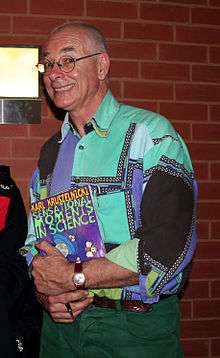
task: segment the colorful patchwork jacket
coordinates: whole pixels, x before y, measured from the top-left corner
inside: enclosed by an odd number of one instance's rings
[[[79,137],[67,114],[60,131],[47,141],[42,147],[38,167],[33,175],[31,187],[31,200],[35,201],[47,197],[50,193],[50,188],[54,180],[63,180],[63,176],[69,177],[62,191],[81,185],[87,184],[91,186],[94,195],[97,213],[108,253],[108,259],[139,274],[139,285],[124,288],[122,293],[125,298],[138,299],[151,303],[158,301],[161,294],[173,294],[179,292],[186,280],[195,248],[195,210],[196,188],[191,161],[185,144],[181,137],[175,130],[167,119],[156,113],[118,103],[109,90],[97,111],[85,127],[86,135]],[[32,223],[30,218],[29,232],[26,244],[33,245],[36,240]],[[66,151],[64,158],[62,153],[69,136],[72,136],[72,143]]]

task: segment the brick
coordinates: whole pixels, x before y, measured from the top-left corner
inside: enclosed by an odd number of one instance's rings
[[[168,119],[178,121],[178,120],[183,121],[207,121],[208,109],[207,105],[199,104],[179,103],[175,102],[177,103],[160,103],[160,112],[165,115]]]
[[[172,123],[177,132],[186,140],[189,141],[191,138],[191,124],[189,123],[175,122],[173,121]]]
[[[28,136],[28,125],[15,125],[17,124],[10,125],[4,124],[6,125],[1,125],[1,129],[0,133],[1,137],[24,137]]]
[[[16,34],[13,34],[9,35],[4,35],[0,36],[0,44],[4,44],[13,45],[16,43],[18,45],[42,45],[42,43],[44,43],[46,36],[44,35],[41,36],[37,35],[30,35],[32,36],[27,35],[25,36]]]
[[[220,218],[220,202],[200,202],[198,206],[198,217],[202,220],[219,220]]]
[[[181,336],[184,338],[199,338],[218,337],[220,329],[220,319],[204,319],[202,320],[185,320],[181,322]]]
[[[182,299],[189,299],[208,298],[209,296],[209,284],[208,280],[204,281],[200,281],[190,280],[187,285],[185,290],[184,290],[182,295]]]
[[[220,124],[208,123],[200,124],[202,123],[193,123],[192,127],[193,131],[192,130],[193,136],[193,140],[198,141],[196,140],[207,141],[219,141],[220,137]]]
[[[47,14],[52,15],[58,15],[79,16],[83,16],[84,8],[84,1],[82,0],[73,1],[71,0],[51,0],[47,2],[43,0],[31,0],[30,12],[34,14],[39,14],[43,15]]]
[[[126,61],[112,60],[111,65],[111,77],[124,78],[137,78],[138,76],[138,62],[130,61]]]
[[[197,300],[193,302],[193,317],[196,318],[216,318],[220,316],[220,300],[214,299],[210,300]]]
[[[125,98],[140,99],[168,99],[166,100],[172,99],[173,95],[173,89],[171,84],[163,83],[159,83],[135,82],[130,82],[126,81],[124,84],[124,94]]]
[[[209,221],[204,221],[198,220],[197,225],[197,235],[199,240],[205,239],[206,240],[210,238],[209,235],[209,225],[210,225]]]
[[[41,110],[41,114],[43,118],[48,118],[51,113],[51,112],[47,103],[45,99],[43,98],[42,97]]]
[[[220,47],[210,47],[209,52],[210,50],[210,62],[212,63],[216,63],[220,64]]]
[[[110,56],[114,58],[126,59],[149,60],[156,60],[156,44],[152,43],[135,42],[113,41],[108,43],[110,51]]]
[[[172,41],[173,39],[173,30],[172,26],[168,25],[155,24],[135,23],[126,23],[125,21],[124,28],[124,35],[125,39],[136,39],[141,40],[139,39],[149,40],[168,41]]]
[[[140,18],[144,20],[162,21],[175,22],[185,22],[185,23],[189,22],[189,9],[186,7],[180,6],[176,6],[160,4],[154,4],[140,3]]]
[[[181,316],[182,319],[192,318],[192,312],[191,314],[192,308],[192,303],[189,301],[187,301],[181,300],[180,304]]]
[[[219,182],[208,182],[204,183],[199,183],[199,196],[200,200],[219,200],[220,198],[220,187]]]
[[[220,238],[220,221],[216,222],[211,222],[211,238],[215,240],[217,239],[218,241]]]
[[[202,161],[211,160],[219,160],[220,144],[220,143],[188,143],[189,150],[192,158],[194,159],[192,160],[204,160]]]
[[[168,80],[173,81],[177,80],[180,81],[189,80],[189,66],[187,65],[178,64],[162,63],[141,63],[141,78],[149,79]]]
[[[13,0],[9,1],[1,1],[0,4],[0,13],[25,13],[27,10],[27,0],[23,0],[15,1],[17,0]]]
[[[197,65],[193,65],[192,68],[192,81],[207,82],[220,82],[220,66],[215,66]]]
[[[4,161],[1,161],[0,159],[0,164],[3,164],[11,167],[13,163],[13,159],[11,158],[5,158]],[[13,176],[12,170],[11,173]]]
[[[11,24],[11,18],[8,16],[0,16],[0,33],[6,33],[10,32]],[[7,43],[6,41],[5,43]]]
[[[199,24],[220,25],[220,9],[197,8],[193,8],[191,9],[192,23]]]
[[[196,179],[199,180],[203,180],[208,179],[209,174],[208,163],[202,162],[194,162],[193,165],[195,173]]]
[[[189,339],[187,340],[185,339],[181,341],[181,342],[184,353],[184,357],[188,358],[192,357],[193,358],[197,357],[198,358],[206,357],[207,358],[209,353],[209,340],[207,339],[208,340],[202,339],[204,340],[194,339]]]
[[[169,0],[169,3],[180,3],[181,5],[186,4],[186,5],[189,4],[190,6],[190,4],[194,5],[192,4],[199,5],[207,5],[207,0]],[[160,2],[167,2],[167,0],[160,0]],[[219,0],[215,0],[217,1]]]
[[[207,259],[219,260],[220,258],[220,241],[204,242],[198,241],[197,245],[196,254],[196,258],[199,259]]]
[[[0,137],[0,158],[6,158],[11,156],[11,142],[9,138],[6,138]]]
[[[177,101],[186,101],[211,102],[219,102],[220,100],[220,85],[204,84],[176,84],[176,97]]]
[[[63,23],[63,19],[53,18],[32,17],[19,17],[15,16],[14,19],[13,32],[18,33],[29,34],[38,34],[42,35],[43,34],[47,35],[53,28]]]
[[[207,62],[207,48],[204,46],[183,45],[171,44],[159,44],[159,59],[162,60],[176,61],[183,62],[193,62],[202,63]]]
[[[176,29],[176,41],[179,42],[185,42],[201,44],[220,44],[220,29],[199,27],[200,26],[182,26],[178,25]]]
[[[208,280],[219,279],[220,277],[220,264],[219,260],[212,260],[208,262],[207,261],[197,260],[194,259],[193,266],[192,264],[192,269],[191,278],[194,279],[199,279]]]
[[[220,281],[219,279],[217,280],[211,281],[211,297],[214,297],[212,298],[216,297],[220,298]]]
[[[143,100],[144,101],[132,100],[126,100],[125,103],[131,106],[138,107],[138,108],[142,108],[149,111],[156,112],[157,110],[157,104],[154,102],[145,101]]]
[[[23,159],[25,158],[19,159],[19,158],[11,162],[10,166],[11,170],[12,176],[20,180],[25,180],[29,179],[29,182],[34,171],[37,166],[37,160],[35,159]]]
[[[121,98],[122,96],[122,86],[120,81],[116,80],[111,80],[110,87],[111,91],[112,91],[114,96],[118,98]]]
[[[49,96],[47,100],[43,97],[41,95],[41,101],[42,99],[41,106],[41,124],[44,123],[44,120],[48,120],[48,118],[52,118],[56,116],[55,115],[51,107],[52,105],[52,103],[51,100],[49,104],[49,100]],[[57,108],[58,111],[59,110],[55,105],[52,107]],[[62,118],[63,120],[64,116],[64,114]],[[62,111],[61,108],[60,111]],[[65,113],[65,111],[62,112]],[[51,103],[51,106],[50,104]]]
[[[12,144],[12,156],[15,158],[34,158],[38,157],[38,155],[40,148],[42,144],[42,140],[38,139],[13,139]]]
[[[211,163],[211,178],[214,180],[220,180],[220,162],[216,162],[218,163]]]
[[[219,357],[220,355],[220,339],[211,339],[211,351],[212,357]]]
[[[132,19],[137,18],[138,13],[137,10],[137,3],[121,2],[110,1],[106,2],[107,1],[91,0],[87,0],[87,16],[107,18],[119,18]]]
[[[219,121],[220,117],[220,106],[218,105],[211,105],[210,108],[210,120],[213,121]]]
[[[43,120],[41,124],[37,124],[32,126],[30,126],[30,137],[39,137],[43,139],[41,140],[45,140],[45,137],[49,138],[52,135],[58,131],[59,131],[60,127],[62,123],[54,118],[48,118],[47,120]]]
[[[220,5],[219,0],[210,0],[210,6],[216,6],[220,7]]]
[[[107,39],[108,37],[112,39],[116,38],[119,39],[121,38],[121,22],[119,21],[102,20],[97,19],[93,18],[92,20],[86,20],[86,22],[97,27],[104,35]]]
[[[14,180],[15,178],[16,183],[20,190],[23,198],[25,202],[27,210],[28,215],[29,213],[29,206],[28,201],[29,203],[29,189],[28,191],[29,185],[29,181],[25,180],[21,180],[15,177]]]

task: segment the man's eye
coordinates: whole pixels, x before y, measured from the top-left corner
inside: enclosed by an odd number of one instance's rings
[[[67,57],[65,58],[64,58],[62,62],[64,63],[62,64],[70,64],[74,62],[74,59],[71,57]]]

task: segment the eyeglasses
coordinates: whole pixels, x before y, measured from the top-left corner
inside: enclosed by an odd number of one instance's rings
[[[99,53],[96,53],[85,56],[78,58],[73,58],[72,56],[66,55],[62,56],[59,60],[60,61],[52,61],[46,60],[44,61],[46,62],[37,64],[36,67],[37,67],[39,72],[44,74],[47,75],[51,73],[55,65],[56,64],[62,72],[63,72],[67,73],[72,71],[75,67],[76,62],[81,60],[95,56],[101,54],[101,52],[97,52]]]

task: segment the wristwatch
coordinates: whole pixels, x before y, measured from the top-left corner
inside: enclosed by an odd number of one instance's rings
[[[82,263],[80,262],[76,262],[75,265],[73,278],[72,279],[74,284],[77,290],[78,289],[85,289],[85,283],[86,279],[84,273],[82,271]]]

